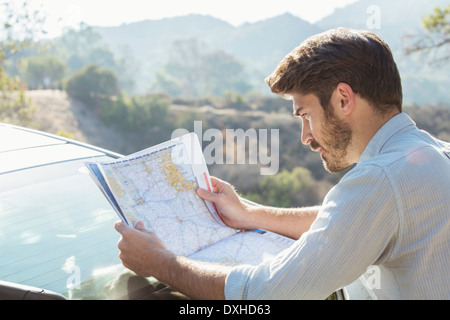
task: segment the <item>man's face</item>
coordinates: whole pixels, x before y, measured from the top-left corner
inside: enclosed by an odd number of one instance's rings
[[[294,94],[293,99],[294,116],[300,117],[302,122],[302,130],[301,139],[303,144],[310,146],[312,151],[319,152],[324,166],[326,170],[332,173],[337,173],[348,169],[351,165],[347,159],[348,148],[352,138],[352,131],[349,125],[343,120],[338,119],[334,114],[326,115],[318,99],[315,95],[311,94],[306,95]],[[334,110],[333,106],[328,107]]]

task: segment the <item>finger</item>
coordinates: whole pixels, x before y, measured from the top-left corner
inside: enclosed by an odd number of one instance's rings
[[[118,232],[122,235],[130,228],[126,223],[122,221],[117,221],[114,226],[117,232]]]
[[[222,180],[216,177],[212,176],[210,176],[212,184],[213,184],[213,186],[221,182],[222,182]]]
[[[199,197],[205,200],[215,202],[216,198],[217,200],[217,196],[215,193],[207,191],[207,190],[201,188],[197,188],[196,191]]]
[[[136,229],[140,230],[145,229],[144,223],[142,221],[138,221],[135,226],[135,230]]]
[[[222,187],[223,188],[224,183],[221,179],[211,176],[211,181],[213,188],[216,192],[221,192],[219,191]]]
[[[212,178],[211,182],[212,180],[213,189],[216,194],[222,194],[220,193],[227,194],[231,194],[235,192],[235,190],[233,186],[227,182],[217,178],[214,178],[214,181]]]
[[[145,226],[143,221],[138,221],[135,226],[135,229],[139,231],[148,233],[150,231],[148,230],[147,230]]]

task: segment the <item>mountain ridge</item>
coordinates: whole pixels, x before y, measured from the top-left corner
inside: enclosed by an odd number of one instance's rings
[[[432,12],[432,8],[446,4],[445,0],[416,1],[408,0],[399,0],[395,1],[381,0],[374,4],[372,0],[359,0],[344,7],[335,9],[333,13],[315,23],[311,23],[288,12],[259,21],[234,26],[225,21],[208,15],[192,14],[156,20],[145,20],[113,27],[93,27],[102,37],[104,41],[113,51],[117,51],[124,46],[128,46],[138,60],[143,61],[142,70],[146,70],[145,75],[136,75],[137,82],[148,87],[153,75],[165,65],[174,42],[178,40],[198,39],[212,50],[221,50],[233,55],[246,66],[247,71],[260,86],[254,88],[268,94],[266,86],[261,79],[271,73],[281,59],[295,47],[310,36],[338,26],[362,29],[368,29],[368,19],[379,19],[379,27],[372,30],[386,40],[392,49],[404,81],[405,101],[409,103],[444,102],[450,101],[450,94],[437,79],[439,78],[450,81],[449,66],[435,68],[424,57],[416,56],[405,57],[403,53],[403,37],[409,33],[413,34],[422,33],[421,17]],[[429,89],[423,90],[424,85]]]

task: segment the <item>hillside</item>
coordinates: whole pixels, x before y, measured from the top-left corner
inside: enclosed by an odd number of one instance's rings
[[[367,29],[369,25],[378,19],[379,26],[371,30],[382,37],[390,46],[401,74],[404,98],[404,102],[408,104],[416,103],[420,105],[429,103],[436,104],[450,104],[450,94],[445,83],[450,83],[450,64],[435,64],[429,55],[419,54],[405,56],[403,50],[410,37],[414,38],[425,34],[421,24],[422,16],[432,13],[435,7],[444,7],[449,4],[449,0],[432,0],[428,1],[406,0],[391,1],[387,0],[380,0],[375,2],[371,0],[360,0],[343,8],[336,9],[334,13],[316,23],[317,26],[325,30],[340,26],[358,29]]]
[[[127,47],[141,66],[134,75],[137,85],[137,91],[146,91],[153,80],[156,72],[161,69],[171,56],[174,41],[196,39],[212,50],[222,50],[234,56],[244,64],[250,81],[256,89],[266,93],[270,93],[263,80],[286,54],[308,37],[331,28],[342,26],[360,29],[370,29],[385,39],[393,50],[404,83],[404,102],[421,104],[430,103],[438,104],[450,102],[450,93],[444,84],[450,82],[450,65],[434,65],[425,55],[404,56],[402,49],[405,44],[405,36],[423,34],[421,23],[422,16],[431,13],[436,6],[448,5],[448,0],[431,0],[427,1],[407,0],[399,0],[395,1],[381,0],[375,3],[370,0],[360,0],[336,11],[313,25],[289,13],[253,23],[248,23],[235,27],[217,18],[195,14],[158,20],[148,20],[112,27],[93,27],[101,35],[106,45],[117,53]],[[371,25],[374,21],[379,24]]]
[[[133,142],[136,138],[132,132],[128,132],[121,131],[112,126],[105,125],[94,111],[81,102],[67,96],[66,91],[52,90],[34,90],[26,92],[26,96],[31,99],[31,102],[35,110],[32,120],[36,129],[53,134],[57,134],[123,154],[127,154],[138,151],[138,149],[148,147]],[[270,122],[277,121],[281,123],[287,121],[293,121],[289,112],[283,113],[269,113],[257,110],[239,111],[234,109],[224,108],[216,108],[210,105],[190,106],[176,104],[169,105],[169,113],[174,114],[200,114],[212,116],[231,118],[257,118],[264,122]],[[170,134],[167,134],[166,140],[170,138]]]
[[[267,112],[259,110],[238,110],[206,104],[200,104],[196,106],[190,106],[177,103],[169,106],[169,120],[182,126],[165,126],[153,127],[149,126],[142,130],[123,131],[104,124],[93,110],[80,102],[68,98],[65,92],[53,90],[35,90],[26,93],[36,109],[33,118],[35,128],[54,134],[58,134],[101,147],[123,154],[129,154],[161,142],[160,138],[169,139],[173,129],[184,128],[198,133],[192,129],[193,121],[200,121],[202,127],[200,134],[205,133],[209,129],[217,128],[222,133],[228,129],[232,130],[241,129],[245,131],[250,128],[257,130],[261,128],[270,130],[266,148],[270,148],[270,154],[265,155],[275,162],[274,168],[283,172],[283,176],[289,175],[290,171],[302,165],[306,168],[296,169],[295,174],[303,181],[295,193],[302,193],[301,197],[297,195],[292,201],[310,205],[317,204],[339,177],[327,175],[317,158],[317,154],[307,152],[308,148],[304,147],[299,143],[291,143],[297,140],[298,134],[298,120],[293,118],[289,112]],[[238,188],[243,196],[247,196],[256,201],[259,193],[260,183],[267,176],[269,180],[279,179],[277,175],[264,176],[260,172],[261,162],[239,164],[216,161],[208,166],[210,173],[228,181]],[[280,154],[272,150],[271,143],[275,146],[285,146]],[[209,147],[211,153],[211,139],[206,138],[202,147]],[[271,132],[272,127],[279,130],[279,139],[274,137]],[[271,205],[277,205],[277,195],[274,199],[264,198],[259,201],[273,201]],[[228,145],[234,148],[234,141],[224,143],[228,152]],[[250,152],[249,148],[245,148],[245,152]],[[219,141],[214,140],[213,145]]]
[[[342,8],[338,8],[330,15],[317,22],[316,25],[325,30],[339,26],[360,29],[367,29],[370,24],[374,22],[372,18],[378,18],[375,15],[379,14],[379,27],[375,25],[373,31],[378,34],[386,40],[394,51],[400,49],[402,36],[415,32],[422,33],[421,20],[422,16],[431,13],[436,6],[444,7],[449,4],[448,0],[430,0],[426,1],[408,0],[399,0],[395,1],[387,0],[380,0],[376,1],[370,0],[360,0]],[[374,12],[375,8],[379,12]]]
[[[260,174],[261,161],[255,164],[247,162],[242,164],[217,161],[209,165],[210,173],[232,183],[242,194],[257,202],[273,205],[284,206],[312,205],[319,203],[328,190],[341,178],[343,174],[336,175],[328,173],[324,170],[318,154],[311,152],[307,146],[303,146],[298,139],[300,134],[298,119],[293,118],[283,105],[281,109],[274,100],[265,101],[271,106],[265,111],[261,109],[248,110],[219,107],[209,104],[200,103],[196,106],[173,103],[168,107],[169,116],[153,126],[149,125],[137,130],[119,130],[104,124],[92,109],[77,101],[69,99],[64,91],[40,90],[27,93],[36,109],[33,120],[38,129],[55,134],[60,134],[123,154],[129,154],[167,140],[175,129],[182,128],[204,135],[208,129],[218,128],[222,134],[227,130],[267,129],[270,134],[266,152],[270,150],[270,161],[276,163],[277,174],[266,176]],[[412,116],[419,128],[426,130],[438,138],[446,141],[450,141],[450,114],[447,109],[426,106],[420,107],[405,107],[405,112]],[[211,155],[212,146],[219,142],[216,137],[204,136],[203,146],[206,157]],[[299,183],[295,191],[291,190],[291,185],[287,184],[289,190],[285,190],[279,183],[294,176],[303,182]],[[234,147],[234,141],[222,140],[228,153],[228,146]],[[268,187],[272,184],[279,186],[274,194]],[[200,133],[196,130],[194,121],[200,121]],[[279,134],[273,141],[272,129],[276,129]],[[289,203],[285,203],[286,194],[290,194]],[[250,153],[253,149],[249,146],[243,149]],[[276,151],[271,146],[278,146]],[[233,153],[238,151],[231,149]]]
[[[70,99],[67,95],[65,91],[51,90],[35,90],[26,92],[26,96],[30,98],[33,105],[36,109],[33,117],[33,121],[37,129],[49,133],[62,135],[79,141],[91,144],[117,152],[126,152],[127,139],[122,133],[118,133],[115,129],[109,127],[102,123],[96,115],[82,103],[78,101]]]

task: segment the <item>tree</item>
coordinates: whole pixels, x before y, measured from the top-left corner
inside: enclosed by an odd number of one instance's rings
[[[36,37],[46,33],[42,26],[45,22],[45,18],[40,11],[31,9],[26,1],[20,5],[16,5],[14,2],[2,1],[0,4],[0,13],[2,17],[2,21],[0,27],[0,50],[3,54],[3,58],[2,63],[4,63],[14,55],[27,47],[34,46]]]
[[[0,122],[6,122],[29,126],[32,122],[32,117],[33,109],[25,97],[25,93],[24,89],[21,85],[18,77],[10,77],[8,76],[4,67],[4,52],[0,52]]]
[[[145,95],[143,96],[135,96],[131,98],[131,103],[129,107],[129,118],[128,118],[133,129],[138,130],[144,130],[150,127],[161,127],[165,125],[168,112],[168,107],[170,103],[170,99],[165,96],[161,95]]]
[[[198,97],[202,94],[199,91],[199,83],[202,82],[201,67],[201,58],[202,54],[206,49],[205,45],[194,39],[189,40],[181,40],[174,42],[169,55],[169,60],[164,67],[164,72],[168,75],[176,79],[181,83],[183,90],[180,96],[187,97]]]
[[[243,65],[233,56],[223,51],[219,50],[211,51],[202,43],[194,39],[176,41],[173,45],[170,51],[169,58],[163,69],[157,73],[156,79],[150,88],[156,91],[163,91],[176,97],[195,98],[201,97],[207,95],[221,95],[227,91],[232,91],[241,93],[245,93],[251,88],[246,79]]]
[[[314,205],[317,197],[314,195],[315,182],[311,175],[311,173],[308,169],[301,167],[296,167],[291,171],[285,169],[275,175],[265,176],[258,185],[255,193],[250,193],[244,196],[249,199],[267,205],[283,207],[288,207],[310,205]]]
[[[183,90],[183,86],[181,81],[174,77],[168,74],[163,70],[158,70],[155,75],[155,80],[150,87],[150,90],[154,92],[164,92],[168,94],[173,97],[179,97]]]
[[[204,79],[204,85],[203,92],[214,95],[222,95],[224,92],[229,91],[242,93],[246,93],[251,87],[245,80],[245,77],[243,65],[233,56],[221,50],[218,50],[204,55],[201,60],[203,77]]]
[[[101,47],[101,36],[84,23],[80,23],[79,30],[71,29],[67,29],[62,36],[54,40],[50,49],[52,55],[57,56],[66,61],[67,61],[71,72],[75,72],[90,63],[104,67],[108,67],[98,62],[101,61],[93,61],[88,59],[90,55],[98,57],[93,51]]]
[[[405,45],[404,51],[407,55],[418,52],[428,54],[433,53],[433,61],[438,63],[447,61],[450,57],[449,51],[450,39],[450,4],[445,8],[435,8],[433,13],[427,15],[422,18],[422,24],[426,34],[417,38],[420,38],[413,43]],[[416,38],[418,37],[410,36],[407,38]]]
[[[30,56],[22,61],[20,69],[24,79],[29,89],[53,89],[62,87],[62,81],[68,70],[66,63],[57,57],[51,56]]]
[[[34,40],[36,36],[45,33],[42,26],[45,20],[41,15],[39,11],[32,11],[28,6],[27,2],[23,2],[21,6],[17,7],[14,3],[6,2],[0,2],[0,14],[2,18],[0,26],[0,121],[13,123],[28,126],[32,125],[32,119],[33,109],[30,103],[25,97],[24,88],[21,84],[20,80],[17,76],[11,77],[7,74],[7,69],[10,59],[25,48],[37,45]]]
[[[97,110],[100,108],[103,101],[108,100],[119,95],[120,91],[118,79],[112,70],[106,68],[102,68],[96,65],[89,65],[74,74],[67,82],[66,89],[68,95],[83,102]]]
[[[123,47],[118,57],[112,51],[103,40],[101,35],[91,27],[81,22],[78,29],[66,29],[62,36],[52,41],[49,45],[49,54],[57,57],[67,62],[68,67],[71,74],[81,69],[90,64],[94,64],[100,67],[108,68],[114,71],[118,78],[121,85],[122,90],[133,91],[135,84],[135,75],[139,70],[132,52],[127,47]]]

